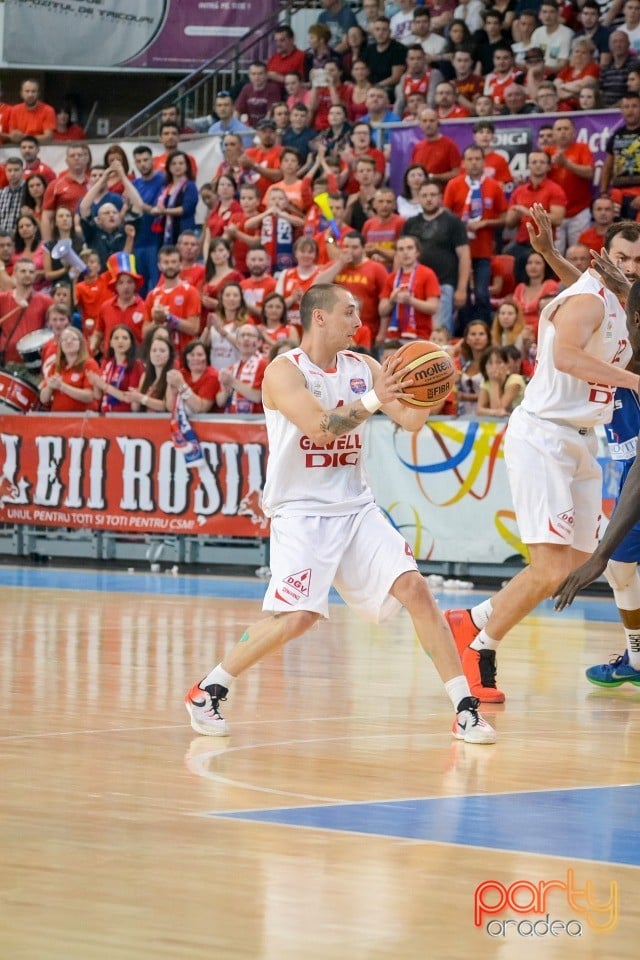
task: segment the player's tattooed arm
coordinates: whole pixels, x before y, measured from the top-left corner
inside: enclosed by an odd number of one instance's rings
[[[347,406],[343,406],[325,412],[322,417],[321,422],[321,428],[323,432],[337,437],[349,432],[354,429],[371,415],[365,408],[359,400]]]

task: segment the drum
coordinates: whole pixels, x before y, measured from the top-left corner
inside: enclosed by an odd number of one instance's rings
[[[20,339],[16,346],[25,367],[30,370],[39,371],[42,363],[42,351],[44,347],[54,336],[53,330],[45,329],[40,329],[27,334]]]
[[[35,409],[39,404],[39,392],[33,384],[26,380],[5,370],[0,370],[0,401],[15,411],[25,413]]]

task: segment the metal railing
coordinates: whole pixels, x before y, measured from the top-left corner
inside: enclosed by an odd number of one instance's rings
[[[179,107],[185,125],[193,125],[192,118],[206,118],[212,114],[216,96],[219,90],[232,88],[238,81],[241,73],[252,60],[268,60],[273,52],[272,36],[277,24],[290,23],[292,13],[296,10],[313,4],[296,2],[283,4],[279,10],[258,24],[247,29],[247,33],[183,78],[161,95],[110,133],[109,141],[125,137],[153,137],[159,134],[161,108],[174,104]],[[206,132],[206,124],[197,132]]]

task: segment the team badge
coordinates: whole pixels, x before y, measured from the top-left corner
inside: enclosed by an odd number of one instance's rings
[[[367,386],[363,378],[353,377],[350,381],[350,388],[353,394],[364,394],[367,390]]]

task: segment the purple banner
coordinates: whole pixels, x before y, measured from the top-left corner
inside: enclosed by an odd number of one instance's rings
[[[146,69],[191,71],[217,55],[279,9],[278,0],[134,0],[5,0],[3,56],[7,63],[45,67],[90,67],[114,68],[119,66]]]
[[[576,125],[578,143],[587,143],[593,153],[595,161],[594,185],[598,186],[605,157],[605,149],[607,141],[613,132],[622,122],[619,110],[603,110],[589,113],[579,112],[552,114],[539,114],[488,118],[496,127],[492,148],[506,158],[515,179],[527,179],[527,155],[536,145],[540,126],[551,125],[556,118],[570,116]],[[424,138],[419,126],[392,129],[391,138],[391,180],[395,193],[401,193],[404,172],[410,164],[413,147]],[[473,127],[479,118],[441,122],[440,129],[442,134],[454,140],[461,151],[473,142]]]

